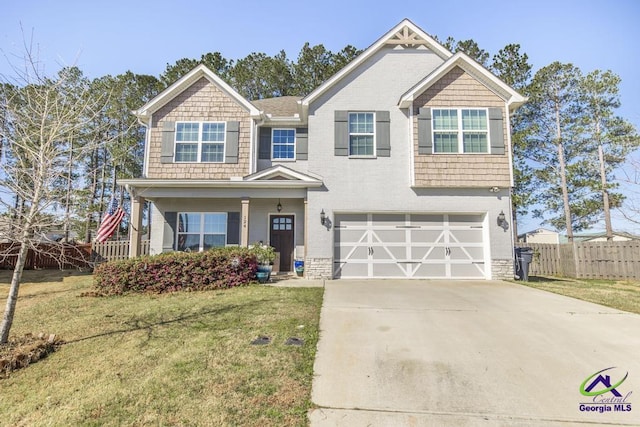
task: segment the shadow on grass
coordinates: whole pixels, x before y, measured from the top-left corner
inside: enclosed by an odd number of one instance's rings
[[[173,324],[190,323],[197,319],[212,315],[216,316],[223,315],[229,312],[241,310],[247,307],[250,304],[235,305],[229,305],[216,309],[203,309],[198,312],[180,316],[168,320],[161,319],[153,321],[148,321],[144,319],[135,318],[122,322],[129,327],[120,329],[102,332],[97,334],[66,341],[65,344],[70,344],[108,336],[132,332],[147,331],[147,341],[152,339],[154,331],[160,327]],[[254,301],[251,305],[255,303],[264,302],[264,300],[259,301]]]
[[[44,270],[24,270],[21,279],[21,284],[31,283],[62,282],[66,277],[75,276],[89,276],[92,274],[88,272],[82,272],[78,270],[67,270],[48,269]],[[13,271],[11,270],[0,270],[0,285],[4,284],[9,285],[12,279]]]
[[[545,283],[562,282],[571,283],[569,282],[574,282],[574,280],[567,278],[550,277],[540,276],[529,276],[529,278],[528,282],[532,283]],[[526,284],[527,282],[523,281],[516,281]]]

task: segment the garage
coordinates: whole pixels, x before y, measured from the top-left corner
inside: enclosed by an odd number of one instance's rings
[[[487,279],[487,251],[484,244],[489,240],[485,235],[484,214],[420,214],[351,213],[347,214],[336,214],[334,234],[334,278],[432,278],[437,279],[452,278]]]

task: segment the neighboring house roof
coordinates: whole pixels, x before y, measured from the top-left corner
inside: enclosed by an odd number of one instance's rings
[[[302,98],[298,96],[281,96],[283,97],[269,98],[251,101],[254,106],[269,116],[276,117],[285,117],[289,118],[298,116],[300,111],[299,102]]]
[[[531,235],[536,234],[543,233],[560,234],[556,231],[543,228],[538,228],[533,230],[518,234],[518,237],[523,237],[527,235]]]
[[[471,75],[488,88],[506,101],[509,105],[511,110],[514,110],[526,102],[527,98],[522,96],[516,91],[496,76],[463,52],[459,52],[451,57],[402,96],[399,102],[399,107],[404,108],[409,108],[417,97],[423,93],[431,86],[456,67],[460,68]]]
[[[574,241],[580,242],[581,241],[590,241],[592,240],[606,238],[606,232],[595,232],[597,233],[592,233],[574,234]],[[640,240],[640,236],[636,235],[626,232],[614,232],[612,233],[614,237],[619,237],[624,238],[630,240]]]
[[[311,103],[339,82],[386,45],[412,45],[410,46],[422,45],[428,48],[443,60],[450,58],[453,54],[444,47],[420,28],[408,19],[405,19],[398,24],[380,38],[346,66],[301,100],[302,107],[307,107]]]
[[[204,77],[214,84],[243,107],[254,117],[258,117],[260,113],[258,109],[212,71],[204,65],[200,64],[178,80],[146,104],[133,112],[139,119],[147,119],[155,112],[161,108],[197,81]]]

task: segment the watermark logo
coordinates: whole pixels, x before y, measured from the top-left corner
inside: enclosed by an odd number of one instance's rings
[[[632,409],[632,405],[629,399],[633,391],[625,392],[624,388],[621,388],[629,376],[627,371],[623,375],[616,371],[609,372],[616,369],[615,367],[609,367],[599,371],[589,376],[581,384],[579,390],[581,395],[591,398],[589,402],[584,402],[579,404],[579,410],[582,412],[596,412],[600,413],[609,412],[630,412]],[[617,374],[612,379],[612,374]]]

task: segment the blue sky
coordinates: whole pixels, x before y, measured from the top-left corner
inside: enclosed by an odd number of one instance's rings
[[[40,57],[50,71],[57,69],[58,64],[79,66],[90,78],[130,71],[134,73],[160,75],[167,65],[181,58],[199,58],[202,53],[219,51],[226,59],[239,59],[254,51],[272,55],[284,49],[290,59],[294,59],[305,42],[321,44],[334,52],[348,44],[364,49],[404,18],[408,18],[427,32],[442,39],[451,36],[458,40],[471,38],[493,55],[508,43],[519,43],[536,70],[554,61],[570,62],[587,72],[597,69],[610,69],[622,77],[620,114],[640,128],[640,0],[545,0],[529,1],[479,0],[387,2],[384,7],[378,2],[357,0],[293,1],[214,1],[210,0],[156,1],[89,1],[61,0],[55,1],[3,0],[0,4],[0,54],[9,58],[22,52],[23,38],[21,26],[29,40],[31,34],[40,51]],[[613,227],[640,233],[640,227],[623,222],[618,214]],[[521,223],[521,230],[537,227],[538,221],[528,219]],[[0,60],[0,74],[10,73],[7,61],[3,56]]]

